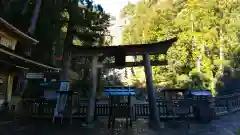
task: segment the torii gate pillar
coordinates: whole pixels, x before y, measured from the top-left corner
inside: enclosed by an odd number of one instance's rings
[[[149,54],[147,53],[143,55],[144,66],[145,72],[146,84],[148,93],[149,105],[149,109],[150,113],[149,118],[149,127],[153,128],[154,129],[159,129],[160,127],[160,120],[158,114],[156,100],[156,93],[155,88],[153,84],[152,71],[151,65],[149,57]]]
[[[97,87],[97,73],[98,69],[97,66],[98,60],[98,56],[93,56],[92,59],[91,74],[91,78],[92,84],[91,89],[88,94],[88,102],[87,117],[86,121],[88,124],[92,122],[94,118],[95,104],[96,93]]]

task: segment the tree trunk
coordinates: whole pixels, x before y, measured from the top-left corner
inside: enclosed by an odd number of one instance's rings
[[[30,0],[26,0],[24,4],[23,10],[22,10],[21,14],[24,15],[25,15],[28,9],[29,1]]]
[[[36,3],[35,9],[34,10],[33,15],[31,19],[31,23],[29,29],[28,28],[28,33],[32,34],[30,35],[34,35],[34,34],[36,27],[37,22],[39,14],[42,1],[43,0],[37,0]]]
[[[69,20],[67,33],[64,41],[64,49],[62,63],[62,68],[61,79],[67,81],[69,80],[68,75],[68,71],[70,67],[71,59],[71,48],[73,37],[73,26],[74,26],[72,21],[71,16],[70,16]]]
[[[71,48],[73,39],[74,25],[73,19],[72,17],[74,13],[72,10],[73,9],[78,5],[77,0],[73,0],[75,1],[70,1],[68,7],[69,14],[69,18],[67,32],[64,42],[63,52],[62,67],[61,79],[67,81],[69,81],[68,75],[68,71],[70,67],[71,61]]]
[[[6,13],[10,10],[11,3],[14,1],[12,0],[8,0],[6,3],[4,10],[5,14]]]
[[[90,75],[91,77],[90,70],[89,68],[84,68],[83,77],[83,81],[84,85],[83,90],[84,95],[87,96],[87,93],[90,87],[89,80],[90,80],[89,77]],[[85,64],[89,64],[89,61],[91,61],[91,58],[87,57],[85,57]]]

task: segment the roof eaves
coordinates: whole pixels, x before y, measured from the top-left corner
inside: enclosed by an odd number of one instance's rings
[[[10,52],[1,48],[0,47],[0,52],[1,52],[8,55],[16,58],[24,61],[27,62],[34,64],[38,66],[53,70],[58,71],[58,72],[62,69],[54,67],[43,64],[32,60],[18,55]]]
[[[39,41],[33,38],[22,32],[12,25],[2,18],[0,16],[0,22],[2,23],[8,28],[12,30],[14,30],[12,31],[19,35],[29,40],[35,45],[38,43],[39,43]]]

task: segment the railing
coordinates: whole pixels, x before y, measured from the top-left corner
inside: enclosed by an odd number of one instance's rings
[[[240,93],[235,93],[237,94],[233,94],[220,97],[213,98],[214,101],[211,101],[211,97],[210,99],[205,97],[197,97],[190,98],[189,97],[188,102],[202,102],[206,101],[214,103],[213,105],[215,109],[216,116],[219,116],[227,114],[236,111],[240,110]],[[24,103],[24,109],[29,116],[36,117],[52,117],[53,115],[53,111],[55,107],[56,103],[56,101],[44,100],[25,100]],[[140,117],[148,117],[150,113],[149,111],[149,107],[148,103],[138,103],[133,105],[132,108],[132,113],[133,119],[136,119]],[[164,100],[160,100],[158,101],[157,102],[157,108],[159,115],[160,119],[165,119],[177,117],[174,113],[170,112],[168,109],[169,102],[163,101]],[[75,111],[74,110],[73,118],[85,117],[87,112],[87,106],[88,108],[87,101],[85,100],[81,100],[77,99],[74,107]],[[95,116],[108,116],[109,114],[109,110],[110,106],[108,104],[96,103],[95,106]],[[179,108],[178,102],[179,102],[187,99],[176,99],[172,100],[170,105],[173,111]],[[189,116],[193,116],[193,109],[191,105],[189,108]],[[204,104],[206,103],[201,103]]]

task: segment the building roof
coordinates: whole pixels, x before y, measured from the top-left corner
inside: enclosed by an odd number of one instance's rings
[[[177,38],[176,37],[171,39],[155,43],[145,44],[136,44],[126,45],[108,46],[72,46],[72,52],[77,55],[87,56],[88,55],[98,55],[111,56],[115,56],[117,51],[118,53],[119,51],[124,52],[127,56],[130,55],[141,55],[146,53],[147,52],[150,54],[165,54],[167,51],[176,40],[177,42]]]
[[[51,66],[44,64],[41,63],[30,59],[23,56],[18,55],[14,53],[15,52],[1,47],[0,48],[0,53],[6,56],[8,56],[9,60],[15,60],[9,63],[8,64],[14,65],[19,68],[21,68],[28,69],[28,65],[26,68],[25,66],[29,64],[31,65],[35,65],[38,67],[40,67],[56,71],[60,71],[61,69]],[[24,42],[28,44],[38,44],[36,43],[40,42],[35,39],[22,32],[18,29],[12,25],[2,18],[0,16],[0,30],[1,30],[7,34],[8,34],[14,38],[16,38],[20,42]],[[19,63],[23,63],[17,60],[21,60],[26,64],[21,64]],[[3,59],[2,62],[5,62],[7,64],[6,61],[4,61],[4,58],[1,59]],[[12,57],[9,57],[10,56]],[[21,65],[18,65],[19,64]],[[21,66],[22,65],[24,66]]]
[[[8,56],[12,56],[8,58],[15,59],[13,58],[18,59],[19,59],[25,62],[25,63],[29,63],[35,65],[39,67],[41,67],[52,70],[56,71],[60,71],[62,69],[58,68],[57,68],[47,65],[41,63],[30,59],[24,57],[16,54],[14,53],[1,48],[0,49],[0,53],[2,53]],[[15,65],[18,67],[20,67],[20,65]],[[13,65],[15,62],[12,62]],[[22,67],[25,68],[27,69],[27,67]]]
[[[22,40],[27,41],[31,43],[32,44],[38,44],[36,43],[40,42],[35,39],[22,32],[18,29],[12,25],[2,18],[0,16],[0,28],[4,28],[4,30],[6,30],[12,33],[13,35],[14,36],[20,39],[20,43],[21,41]]]

